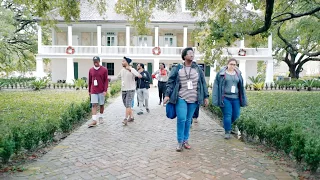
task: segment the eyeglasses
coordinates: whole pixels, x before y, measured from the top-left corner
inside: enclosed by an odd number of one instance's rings
[[[236,66],[236,64],[230,64],[228,65],[235,66]]]

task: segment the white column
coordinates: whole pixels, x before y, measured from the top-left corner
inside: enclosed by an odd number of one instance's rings
[[[159,28],[157,25],[155,28],[155,47],[159,47]],[[159,63],[158,62],[158,64],[159,64]]]
[[[74,65],[73,58],[67,58],[67,70],[66,83],[71,83],[71,84],[73,83],[74,75]]]
[[[72,25],[68,25],[68,46],[72,46]]]
[[[153,72],[157,72],[155,71],[159,70],[159,59],[154,59],[153,68]],[[158,81],[157,79],[153,79],[153,86],[156,87],[157,87]]]
[[[101,67],[102,65],[103,60],[99,55],[100,59],[100,63],[99,63]]]
[[[272,35],[271,33],[268,37],[268,46],[269,52],[268,56],[272,56]]]
[[[43,60],[42,58],[37,57],[36,60],[36,78],[39,79],[44,77],[44,73]]]
[[[52,45],[55,45],[56,43],[56,32],[54,28],[51,29],[52,33]]]
[[[184,29],[183,33],[184,31],[183,36],[183,47],[187,47],[188,38],[187,40],[188,34],[187,35],[188,31],[188,30],[186,26],[182,28],[184,28]]]
[[[101,43],[102,45],[101,41],[102,43],[101,38],[101,25],[98,25],[97,28],[97,39],[98,53],[100,56],[101,52]]]
[[[126,47],[127,51],[126,49],[128,55],[129,53],[130,55],[130,33],[131,35],[130,31],[130,27],[128,24],[126,27]]]
[[[273,82],[274,68],[274,63],[273,59],[271,59],[267,61],[266,76],[265,83],[269,84],[268,85]]]
[[[243,84],[245,87],[247,78],[246,73],[246,60],[240,60],[239,63],[239,70],[241,71],[243,79],[244,83],[243,81],[244,84]]]
[[[244,37],[240,42],[240,48],[245,48],[244,41]]]
[[[212,87],[215,80],[217,72],[216,71],[216,64],[215,62],[213,68],[211,65],[210,69],[210,73],[209,86],[211,83]]]
[[[40,25],[38,25],[38,54],[41,54],[42,38],[42,29]]]

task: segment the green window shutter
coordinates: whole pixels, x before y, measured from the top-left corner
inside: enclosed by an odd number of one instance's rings
[[[74,62],[74,79],[76,79],[77,81],[78,77],[78,62]]]
[[[152,76],[153,71],[153,68],[152,63],[148,63],[147,66],[148,71],[150,75],[150,76]],[[153,83],[153,81],[152,77],[151,78],[151,82],[149,83]]]
[[[206,77],[210,77],[210,66],[205,66],[205,75]]]

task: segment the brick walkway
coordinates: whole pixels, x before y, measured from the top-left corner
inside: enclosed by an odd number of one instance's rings
[[[106,109],[105,123],[94,128],[88,129],[86,124],[81,127],[65,139],[44,156],[33,163],[27,165],[27,170],[21,173],[17,173],[11,176],[0,177],[6,179],[98,179],[214,179],[235,180],[248,179],[252,180],[277,179],[292,179],[287,172],[285,172],[272,161],[265,159],[264,155],[253,150],[247,145],[234,138],[228,141],[223,140],[223,129],[214,121],[202,111],[200,113],[199,123],[193,126],[191,132],[190,143],[192,146],[192,150],[185,150],[181,153],[175,152],[176,142],[176,120],[170,120],[165,117],[165,111],[164,107],[158,105],[157,90],[153,88],[150,93],[151,97],[150,102],[150,114],[139,116],[135,116],[136,121],[123,128],[121,123],[124,116],[124,108],[122,104],[121,97],[116,98]]]

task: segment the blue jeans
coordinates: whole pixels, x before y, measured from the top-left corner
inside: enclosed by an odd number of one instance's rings
[[[179,97],[176,104],[177,122],[177,137],[178,143],[181,143],[185,141],[188,141],[189,137],[190,128],[191,122],[191,120],[196,108],[198,107],[198,104],[196,103],[187,103],[184,99],[180,98]]]
[[[223,122],[225,131],[231,131],[231,127],[232,123],[233,123],[239,118],[240,114],[240,101],[238,97],[237,99],[229,98],[225,97],[223,101],[224,103],[224,107],[221,108],[223,113]]]

